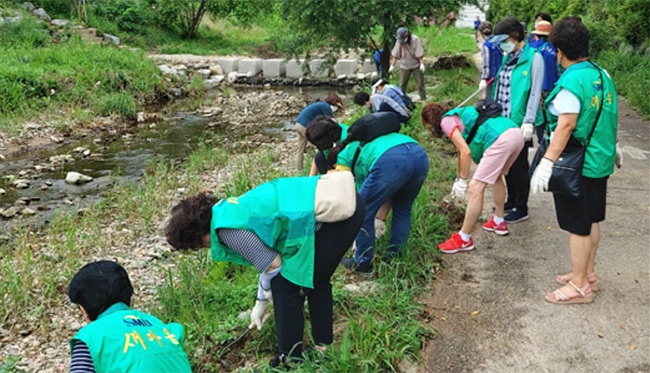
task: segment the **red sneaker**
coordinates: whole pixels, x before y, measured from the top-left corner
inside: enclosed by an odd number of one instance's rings
[[[503,235],[507,235],[509,233],[508,228],[508,226],[505,220],[499,224],[494,223],[494,216],[492,216],[489,221],[482,225],[483,229],[487,231],[494,232],[498,235],[503,236]]]
[[[474,249],[473,240],[470,236],[469,241],[463,241],[459,233],[454,233],[451,238],[444,242],[438,245],[438,247],[442,253],[455,253],[461,251],[468,251]]]

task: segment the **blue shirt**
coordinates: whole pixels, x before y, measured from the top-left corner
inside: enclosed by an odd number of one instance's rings
[[[501,65],[503,58],[503,52],[500,47],[498,43],[494,43],[488,40],[486,40],[483,45],[482,49],[483,65],[482,75],[481,79],[488,80],[491,78],[495,78],[498,71]]]
[[[385,85],[381,93],[381,94],[390,98],[403,108],[407,108],[402,98],[404,94],[400,88],[394,85]]]
[[[554,47],[547,41],[540,38],[533,34],[528,39],[529,45],[539,51],[544,61],[544,77],[542,85],[542,91],[549,92],[553,90],[558,79],[556,51]]]
[[[481,21],[479,20],[474,20],[474,30],[477,31],[479,29]]]
[[[298,123],[305,127],[317,116],[322,114],[333,118],[333,114],[330,105],[326,102],[322,101],[318,101],[310,104],[302,110],[298,117],[294,121]]]

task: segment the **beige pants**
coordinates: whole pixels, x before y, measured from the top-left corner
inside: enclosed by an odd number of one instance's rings
[[[400,69],[400,88],[406,95],[407,91],[407,85],[411,74],[413,74],[422,103],[426,100],[426,95],[424,83],[424,78],[423,74],[418,67],[411,69]]]
[[[304,159],[304,155],[308,142],[306,135],[306,127],[298,123],[295,123],[295,130],[298,136],[298,141],[297,146],[295,151],[296,155],[296,166],[298,171],[302,171],[303,167]]]

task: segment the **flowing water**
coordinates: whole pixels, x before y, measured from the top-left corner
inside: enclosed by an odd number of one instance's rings
[[[145,127],[134,134],[115,139],[108,143],[101,139],[90,138],[72,142],[54,148],[32,151],[8,157],[0,163],[0,187],[7,192],[0,196],[0,211],[9,207],[19,200],[25,201],[32,210],[38,210],[35,220],[37,224],[45,223],[55,214],[63,208],[82,207],[100,198],[102,192],[115,185],[135,181],[142,176],[147,163],[153,159],[167,160],[171,159],[180,160],[187,156],[193,149],[198,139],[208,131],[214,133],[220,130],[206,127],[211,119],[197,113],[187,111],[188,102],[180,101],[162,109],[173,114],[164,115],[165,120],[156,124],[154,128]],[[278,118],[265,118],[269,121],[264,124],[264,133],[280,136],[295,136],[290,121]],[[304,95],[309,99],[324,98],[332,91],[333,87],[282,87],[281,90],[295,96]],[[71,185],[64,182],[68,171],[75,171],[92,177],[94,181],[79,185]],[[64,155],[73,155],[74,161],[64,163],[54,170],[50,170],[50,158]],[[11,186],[11,176],[15,179],[26,179],[31,182],[27,189],[17,189]],[[4,233],[20,218],[16,217],[9,220],[0,217],[0,233]],[[349,94],[352,88],[336,88],[337,93],[343,98],[346,105],[350,104]],[[90,150],[90,156],[83,157],[80,152],[74,153],[79,148]],[[261,88],[239,87],[237,91],[248,92]],[[217,91],[213,91],[205,100],[213,98]]]

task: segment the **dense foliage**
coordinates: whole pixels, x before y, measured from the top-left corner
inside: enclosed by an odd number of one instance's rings
[[[390,49],[394,42],[395,31],[401,26],[411,27],[416,23],[416,17],[435,17],[453,11],[457,11],[465,1],[455,0],[369,0],[365,1],[347,0],[281,0],[278,4],[278,12],[284,15],[287,24],[281,48],[292,54],[300,54],[307,53],[315,47],[334,46],[338,48],[356,48],[366,46],[371,50],[382,49],[382,65],[387,68]],[[379,33],[379,40],[375,41],[372,36]]]
[[[638,50],[650,47],[650,7],[647,0],[549,0],[544,2],[529,0],[491,0],[487,18],[497,21],[509,15],[517,17],[520,21],[532,23],[534,15],[539,12],[547,12],[558,20],[563,17],[576,15],[580,16],[593,34],[592,47],[592,54],[596,55],[602,50],[617,48],[623,43],[627,44]]]

